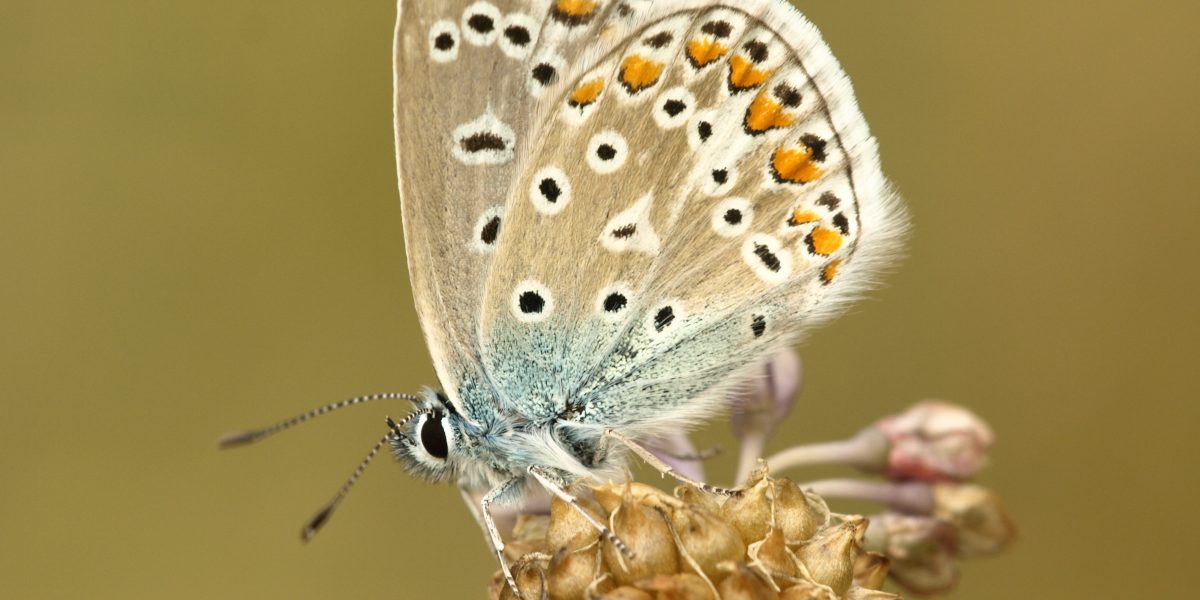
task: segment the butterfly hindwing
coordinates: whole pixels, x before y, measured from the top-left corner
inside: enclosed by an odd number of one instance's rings
[[[534,421],[561,417],[637,431],[701,417],[734,376],[830,314],[867,284],[878,263],[884,262],[903,227],[903,216],[879,170],[875,145],[857,108],[847,79],[817,33],[796,11],[778,1],[759,0],[734,7],[707,2],[658,2],[632,19],[607,47],[574,56],[557,91],[540,96],[505,205],[505,234],[492,259],[479,320],[480,356],[503,405]]]

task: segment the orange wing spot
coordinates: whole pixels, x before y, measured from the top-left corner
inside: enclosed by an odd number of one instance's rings
[[[575,89],[568,98],[568,103],[573,107],[582,107],[590,105],[595,102],[604,88],[604,82],[603,78],[598,78],[585,83]]]
[[[634,54],[626,58],[622,64],[620,76],[622,82],[628,91],[632,94],[651,86],[657,82],[663,71],[663,64],[646,59],[639,55]]]
[[[557,11],[571,17],[580,18],[590,15],[597,8],[597,3],[593,0],[558,0],[556,4]]]
[[[820,218],[815,212],[798,208],[794,212],[787,223],[792,226],[797,226],[817,222]]]
[[[824,267],[820,276],[821,281],[825,284],[831,283],[837,276],[842,261],[840,260],[834,260]]]
[[[798,149],[784,148],[776,151],[772,159],[772,168],[775,179],[781,183],[797,183],[804,184],[812,182],[821,176],[823,171],[812,162],[813,150],[805,146]]]
[[[687,52],[689,60],[694,67],[698,69],[708,65],[722,57],[728,50],[725,46],[714,40],[706,38],[698,38],[690,41],[687,45]]]
[[[783,111],[783,107],[764,93],[760,93],[752,103],[747,111],[744,123],[750,133],[762,133],[772,129],[790,126],[795,121],[792,116]]]
[[[757,69],[751,61],[740,55],[735,55],[730,61],[729,85],[733,91],[743,91],[763,84],[770,75],[770,71]]]
[[[838,250],[842,245],[844,239],[841,233],[835,230],[822,227],[818,227],[809,234],[806,240],[811,251],[818,255],[827,256],[832,254]]]

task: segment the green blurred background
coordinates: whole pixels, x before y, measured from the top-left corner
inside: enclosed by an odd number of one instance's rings
[[[387,1],[340,3],[324,0],[216,2],[5,0],[0,23],[0,392],[0,595],[11,598],[373,598],[480,597],[494,564],[453,489],[416,483],[387,460],[372,470],[315,543],[300,545],[299,525],[330,496],[401,406],[372,406],[334,416],[260,446],[222,454],[213,447],[217,435],[365,391],[412,391],[435,382],[414,314],[406,274],[392,156],[390,48],[395,6]],[[958,598],[1176,597],[1200,555],[1195,433],[1200,411],[1194,392],[1200,139],[1200,6],[1194,2],[856,1],[801,3],[844,63],[881,145],[886,170],[906,197],[916,226],[908,260],[882,291],[804,345],[809,381],[801,406],[771,447],[838,437],[921,398],[938,397],[966,404],[990,420],[1000,437],[983,482],[1001,492],[1022,526],[1022,541],[1006,556],[967,563]],[[701,441],[730,444],[725,424],[714,422]],[[734,457],[727,453],[711,467],[727,474]]]

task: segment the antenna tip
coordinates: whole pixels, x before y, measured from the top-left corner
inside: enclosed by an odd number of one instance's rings
[[[218,439],[217,444],[219,449],[227,449],[246,445],[251,443],[258,439],[257,432],[249,431],[242,431],[229,433],[222,436]]]
[[[301,534],[301,538],[302,542],[309,542],[328,519],[336,505],[331,504],[322,509],[311,518],[302,529]]]

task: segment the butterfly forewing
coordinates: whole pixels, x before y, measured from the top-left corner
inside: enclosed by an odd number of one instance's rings
[[[900,212],[878,170],[876,148],[857,109],[846,78],[813,28],[791,9],[776,2],[742,2],[738,8],[701,2],[658,2],[613,47],[577,57],[557,94],[539,99],[533,132],[506,201],[504,242],[496,249],[483,300],[479,327],[481,357],[504,406],[535,421],[565,416],[601,425],[650,430],[663,423],[679,423],[710,411],[716,392],[743,368],[796,337],[804,327],[831,313],[865,283],[874,263],[887,254],[902,226]]]

